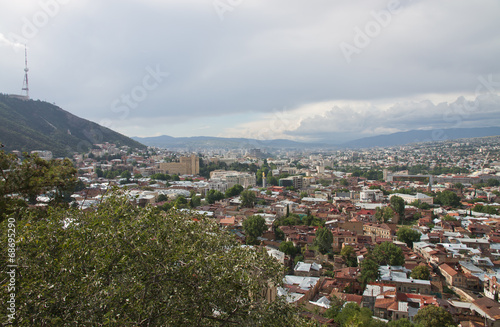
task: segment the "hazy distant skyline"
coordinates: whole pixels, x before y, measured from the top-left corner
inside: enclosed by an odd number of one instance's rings
[[[69,0],[12,1],[0,0],[0,19],[1,93],[20,93],[23,79],[25,42],[28,47],[30,97],[53,103],[76,115],[104,125],[128,136],[211,136],[268,139],[316,140],[326,138],[341,141],[414,129],[500,126],[500,2],[496,0],[483,1],[457,0],[346,1],[177,0],[109,1],[97,2]]]

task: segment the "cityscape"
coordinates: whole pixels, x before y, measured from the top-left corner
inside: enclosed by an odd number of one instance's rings
[[[258,148],[246,150],[200,149],[196,152],[186,152],[150,147],[145,150],[137,150],[108,143],[96,145],[95,150],[72,157],[81,184],[80,190],[71,194],[71,206],[83,211],[91,211],[116,187],[137,207],[154,207],[166,212],[184,211],[195,217],[204,216],[216,223],[220,229],[229,231],[241,245],[262,248],[284,267],[283,284],[268,291],[267,298],[285,297],[287,302],[301,308],[301,315],[321,325],[337,325],[339,317],[331,314],[340,304],[354,303],[361,308],[368,308],[377,322],[386,323],[404,318],[412,322],[422,308],[432,305],[452,313],[454,324],[485,324],[496,327],[497,320],[500,255],[500,235],[497,230],[500,219],[500,137],[486,137],[439,142],[416,143],[398,147],[338,150],[333,152],[283,151],[268,153]],[[53,199],[51,193],[37,196],[37,206],[48,205]],[[36,151],[39,158],[52,160],[51,151]],[[262,225],[258,228],[247,223],[254,220]],[[372,272],[367,262],[377,262]],[[376,254],[377,249],[383,247],[385,255]],[[322,235],[321,230],[327,231],[328,238]]]
[[[500,2],[493,0],[470,1],[392,0],[347,1],[143,0],[114,1],[20,0],[3,4],[0,14],[0,282],[0,326],[81,326],[448,327],[500,327],[500,33]]]

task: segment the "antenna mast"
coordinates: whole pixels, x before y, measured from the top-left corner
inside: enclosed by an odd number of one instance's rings
[[[24,78],[22,91],[26,91],[25,97],[26,96],[29,100],[29,92],[28,75],[28,71],[29,71],[27,63],[27,49],[25,44],[25,70],[24,68],[25,73]]]

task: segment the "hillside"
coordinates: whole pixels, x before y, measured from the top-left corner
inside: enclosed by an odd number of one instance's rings
[[[493,136],[500,135],[500,127],[486,127],[482,128],[461,128],[432,130],[415,130],[384,135],[380,135],[372,137],[368,137],[355,140],[343,144],[341,145],[347,148],[357,148],[382,147],[402,145],[413,143],[428,142],[481,137]]]
[[[149,146],[174,149],[175,148],[190,148],[194,149],[205,148],[215,148],[238,149],[244,148],[246,149],[257,148],[278,149],[282,149],[286,148],[291,149],[295,149],[316,148],[324,146],[320,144],[305,143],[279,139],[271,140],[262,140],[242,138],[233,138],[211,137],[202,136],[192,137],[178,137],[178,138],[165,135],[154,137],[133,137],[133,139]],[[331,148],[334,146],[328,146]]]
[[[121,146],[125,145],[134,148],[145,148],[144,145],[125,136],[92,122],[78,117],[52,104],[38,100],[23,101],[0,94],[0,142],[4,144],[6,151],[18,150],[22,151],[45,150],[52,151],[54,156],[64,156],[76,152],[81,152],[91,147],[92,144],[108,142]]]

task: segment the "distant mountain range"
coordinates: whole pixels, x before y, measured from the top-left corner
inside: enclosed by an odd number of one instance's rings
[[[17,150],[21,151],[44,150],[52,151],[55,156],[65,156],[75,152],[83,152],[90,148],[92,144],[108,142],[121,146],[125,145],[134,148],[145,148],[145,145],[171,149],[184,149],[192,151],[203,149],[248,149],[257,148],[270,151],[275,149],[326,150],[345,148],[361,148],[394,146],[420,142],[439,141],[500,135],[500,127],[470,128],[464,128],[433,130],[416,130],[363,138],[340,144],[332,144],[328,141],[312,143],[300,142],[285,139],[263,140],[240,138],[201,137],[183,137],[177,138],[165,135],[156,137],[136,137],[130,138],[87,120],[78,117],[50,103],[37,100],[29,100],[25,101],[0,94],[0,141],[7,151]]]
[[[149,146],[174,149],[191,149],[193,150],[207,148],[213,148],[236,149],[241,148],[250,149],[254,148],[285,149],[300,149],[321,146],[317,144],[305,143],[282,139],[268,140],[262,140],[243,138],[232,138],[210,137],[198,136],[200,137],[180,137],[178,138],[165,135],[154,137],[131,137],[135,140]]]
[[[130,138],[87,120],[78,117],[50,103],[37,100],[29,100],[23,101],[0,93],[0,140],[6,151],[18,150],[22,151],[45,150],[52,151],[54,156],[67,156],[74,152],[82,152],[92,147],[92,144],[108,142],[121,146],[125,145],[134,148],[146,148],[144,145]]]
[[[444,129],[422,130],[413,130],[405,132],[401,132],[385,135],[381,135],[363,138],[347,142],[341,145],[344,147],[353,148],[384,147],[402,145],[414,143],[429,142],[433,142],[469,138],[483,137],[500,135],[500,127],[485,127],[483,128],[464,128]]]
[[[500,135],[500,127],[487,127],[483,128],[462,128],[450,129],[416,130],[363,138],[340,144],[316,143],[297,142],[289,140],[261,140],[242,138],[201,137],[181,137],[177,138],[165,135],[154,137],[131,137],[135,140],[149,146],[173,149],[189,149],[193,150],[205,148],[218,148],[233,149],[242,148],[281,149],[324,149],[357,148],[382,147],[402,145],[414,143],[451,140],[465,138],[470,138],[492,136]]]

